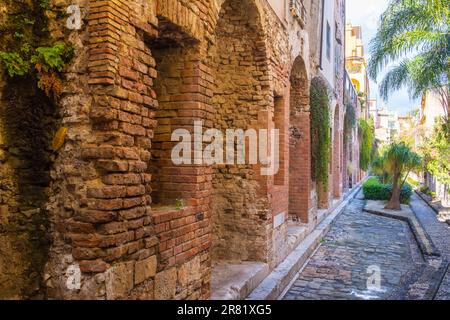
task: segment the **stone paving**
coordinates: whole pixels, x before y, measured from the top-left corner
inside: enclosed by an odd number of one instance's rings
[[[448,271],[447,269],[447,273],[441,285],[440,289],[437,294],[436,299],[437,300],[450,300],[450,268]]]
[[[363,212],[365,202],[361,194],[347,207],[337,220],[319,248],[301,272],[298,278],[284,296],[285,300],[323,300],[334,299],[338,300],[373,299],[413,299],[415,290],[422,294],[416,297],[423,297],[429,286],[419,282],[429,278],[434,279],[437,273],[434,266],[430,266],[430,262],[424,259],[408,225],[404,222]],[[415,212],[421,222],[426,228],[439,250],[443,251],[443,259],[450,248],[450,236],[445,225],[438,222],[427,209],[416,203],[419,199],[413,198],[413,205],[418,208]],[[436,298],[448,299],[450,284],[450,275],[447,275]],[[380,281],[376,281],[378,273]],[[434,280],[438,285],[441,281]]]
[[[450,226],[437,220],[436,213],[423,201],[414,193],[411,203],[411,207],[424,228],[441,254],[441,259],[445,262],[450,262]],[[438,293],[435,299],[450,300],[450,271],[447,271],[447,275],[445,276]]]

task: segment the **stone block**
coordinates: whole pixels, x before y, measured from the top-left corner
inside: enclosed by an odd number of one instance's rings
[[[171,269],[167,270],[157,274],[155,278],[155,300],[169,300],[173,298],[176,294],[177,272],[176,267]]]
[[[156,256],[152,256],[144,260],[136,262],[135,267],[135,284],[139,284],[150,278],[154,277],[156,275],[157,265],[157,260]]]
[[[178,280],[181,286],[185,288],[186,287],[191,284],[197,281],[200,281],[201,277],[201,272],[200,257],[198,256],[186,263],[181,266],[178,271]]]
[[[106,295],[108,300],[112,300],[125,298],[128,293],[133,289],[134,283],[133,275],[134,273],[134,262],[127,262],[118,264],[113,267],[106,272]]]
[[[130,297],[131,300],[154,300],[154,281],[150,280],[146,282],[145,282],[137,287],[131,292]]]

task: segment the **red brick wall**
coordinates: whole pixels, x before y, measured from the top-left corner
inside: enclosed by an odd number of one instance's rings
[[[208,86],[201,81],[210,81],[207,68],[200,61],[198,50],[173,54],[176,63],[182,64],[181,77],[165,69],[166,64],[158,54],[164,51],[165,36],[177,39],[175,32],[193,43],[192,36],[198,35],[200,14],[192,5],[188,11],[179,7],[163,8],[164,14],[197,12],[195,18],[178,21],[184,28],[172,30],[161,15],[159,23],[155,16],[155,8],[144,1],[102,1],[90,0],[87,35],[83,40],[88,42],[88,86],[91,102],[89,116],[89,137],[79,145],[82,180],[67,178],[61,186],[68,190],[72,204],[63,198],[65,215],[59,213],[55,220],[57,231],[47,269],[53,277],[48,284],[49,297],[64,298],[115,299],[119,298],[142,299],[209,298],[210,260],[209,252],[211,228],[209,202],[211,172],[201,167],[170,167],[166,152],[170,147],[170,135],[163,134],[174,126],[192,126],[193,118],[198,110],[207,110]],[[151,182],[158,182],[157,191],[163,190],[167,199],[184,199],[181,208],[154,206]],[[68,290],[66,268],[70,266],[80,266],[82,274],[82,287],[77,291]],[[168,83],[176,78],[178,84],[166,92],[154,83]],[[200,12],[209,10],[198,1]],[[70,127],[68,132],[75,131],[76,127]],[[155,58],[160,60],[159,70]]]

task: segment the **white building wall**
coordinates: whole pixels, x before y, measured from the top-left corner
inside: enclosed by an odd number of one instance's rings
[[[334,71],[335,39],[335,0],[324,0],[324,7],[323,28],[322,51],[322,68],[321,72],[324,77],[329,83],[330,87],[334,89],[335,76],[334,75]],[[329,56],[327,50],[327,42],[329,38]]]
[[[286,22],[287,18],[288,2],[290,0],[268,0],[269,3],[272,8],[282,22]]]
[[[446,116],[441,102],[440,97],[437,93],[433,92],[428,92],[426,95],[426,100],[425,107],[423,111],[425,118],[425,126],[428,130],[427,131],[431,134],[438,118]]]

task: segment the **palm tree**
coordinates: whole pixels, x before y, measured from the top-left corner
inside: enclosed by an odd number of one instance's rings
[[[375,175],[379,176],[382,180],[382,183],[385,184],[389,182],[390,178],[389,174],[386,170],[385,163],[385,159],[384,155],[380,155],[373,160],[372,165],[372,171]]]
[[[391,0],[387,9],[382,16],[377,33],[370,46],[371,56],[368,68],[369,74],[375,81],[385,67],[395,64],[382,79],[380,86],[380,93],[385,100],[393,92],[403,87],[407,86],[413,98],[418,98],[428,91],[433,90],[440,94],[443,106],[448,116],[450,60],[450,0]]]
[[[385,209],[397,210],[401,210],[400,198],[402,189],[410,172],[421,167],[422,161],[421,157],[410,149],[407,145],[402,142],[400,143],[393,143],[389,146],[384,155],[383,160],[385,170],[392,178],[393,187],[392,196]]]

